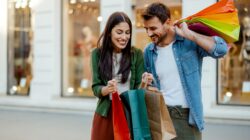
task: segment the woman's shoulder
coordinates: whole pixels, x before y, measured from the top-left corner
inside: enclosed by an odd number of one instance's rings
[[[91,52],[94,53],[98,53],[100,49],[98,48],[94,48],[94,50],[93,48]]]
[[[132,47],[131,51],[132,49],[132,62],[136,63],[142,60],[143,58],[143,54],[141,49],[134,47]]]
[[[91,53],[93,57],[94,56],[98,56],[100,51],[100,48],[96,48],[92,49]]]
[[[131,48],[132,53],[137,54],[141,54],[142,52],[142,50],[138,48],[134,47]]]

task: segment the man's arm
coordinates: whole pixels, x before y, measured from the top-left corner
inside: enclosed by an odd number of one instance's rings
[[[215,45],[215,41],[213,37],[202,35],[197,33],[193,31],[189,31],[191,32],[189,36],[191,37],[188,39],[194,42],[199,46],[201,47],[208,52],[210,52],[214,49]]]
[[[177,34],[194,42],[200,47],[213,57],[216,58],[217,58],[221,57],[225,55],[227,51],[227,45],[225,41],[221,38],[216,36],[206,36],[195,32],[189,29],[188,28],[187,24],[185,22],[177,26],[174,26],[174,29]]]
[[[177,26],[174,26],[175,30],[177,34],[194,42],[199,46],[201,47],[208,52],[211,52],[213,49],[215,45],[215,39],[214,41],[213,37],[202,35],[195,32],[187,28],[189,27],[187,25],[184,21],[183,23]]]

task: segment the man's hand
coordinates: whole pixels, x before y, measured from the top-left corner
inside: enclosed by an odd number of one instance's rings
[[[151,85],[150,84],[152,83],[153,79],[153,75],[150,73],[144,72],[142,75],[142,84],[147,84],[145,86]],[[143,87],[144,87],[144,86],[143,86]]]
[[[178,34],[180,36],[181,36],[190,40],[195,41],[195,36],[194,32],[189,29],[187,24],[184,22],[180,24],[174,24],[174,29],[177,35]]]
[[[212,49],[213,51],[215,44],[216,46],[214,38],[210,36],[203,35],[195,32],[189,29],[187,24],[184,22],[180,24],[176,23],[174,25],[174,29],[176,33],[177,34],[196,43],[199,46],[208,52],[211,52]]]

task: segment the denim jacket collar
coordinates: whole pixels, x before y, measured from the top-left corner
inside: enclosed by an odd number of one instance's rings
[[[157,48],[155,44],[153,43],[154,44],[149,46],[149,50],[154,51],[155,54],[157,52]],[[178,41],[182,41],[185,39],[177,34],[175,34],[175,42],[176,40]]]

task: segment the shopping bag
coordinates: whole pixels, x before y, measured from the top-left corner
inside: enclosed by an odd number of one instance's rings
[[[117,92],[112,94],[112,110],[113,124],[114,136],[114,140],[130,140],[130,133],[124,112],[122,103]]]
[[[197,18],[192,20],[194,21],[192,22],[197,23],[201,23],[205,25],[212,30],[218,34],[218,36],[222,37],[222,38],[228,42],[234,41],[233,42],[238,40],[239,31],[240,27],[237,25],[229,23],[227,23],[223,21],[217,21],[204,18]],[[190,25],[192,25],[191,23]]]
[[[164,99],[162,95],[159,91],[154,90],[146,90],[145,98],[147,109],[150,127],[151,135],[153,140],[170,140],[176,137],[176,133],[171,119],[167,108],[165,104]]]
[[[195,23],[191,24],[188,26],[190,30],[194,31],[201,34],[209,36],[218,36],[218,32],[217,34],[215,31],[203,24],[198,22],[199,23]]]
[[[125,110],[128,124],[129,124],[131,134],[134,140],[151,140],[151,137],[149,124],[148,119],[147,110],[145,102],[145,90],[141,89],[137,89],[139,90],[131,90],[124,92],[120,95],[120,97],[122,100]]]
[[[196,29],[193,31],[198,31],[198,33],[201,33],[205,35],[210,35],[211,32],[215,32],[218,36],[222,37],[226,42],[231,43],[236,41],[239,39],[240,27],[237,9],[235,8],[233,0],[222,0],[206,8],[195,14],[183,19],[180,20],[176,23],[179,24],[185,22],[190,26],[188,27],[193,26],[189,29]],[[201,27],[200,24],[194,24],[196,23],[202,23],[202,25],[206,26],[211,29],[210,30],[209,32],[205,32],[205,31],[201,32],[202,29],[197,29]]]

